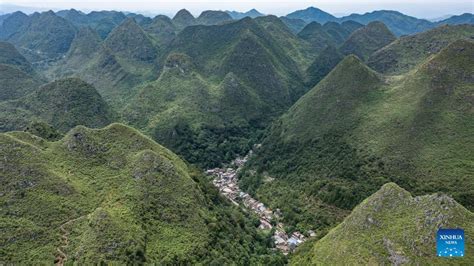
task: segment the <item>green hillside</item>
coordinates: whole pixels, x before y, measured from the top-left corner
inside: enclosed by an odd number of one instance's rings
[[[333,36],[326,32],[322,25],[317,22],[312,22],[307,25],[298,33],[298,37],[308,42],[313,48],[315,53],[320,53],[327,47],[332,45],[336,45],[335,41],[333,38]]]
[[[128,18],[113,30],[104,41],[101,41],[96,31],[90,28],[83,28],[79,31],[74,40],[69,51],[63,59],[55,63],[46,73],[50,79],[54,79],[68,77],[72,76],[77,77],[94,85],[107,102],[113,106],[118,108],[123,107],[123,102],[134,94],[133,87],[145,81],[151,80],[157,77],[159,70],[157,45],[149,35],[137,24],[133,18]]]
[[[331,45],[322,51],[319,56],[315,58],[311,65],[307,68],[306,73],[306,83],[308,87],[313,87],[327,75],[344,57],[335,47]]]
[[[153,138],[183,156],[191,163],[197,163],[203,166],[218,166],[221,162],[230,160],[238,154],[246,153],[260,130],[295,101],[305,90],[299,66],[284,48],[285,43],[295,44],[293,53],[300,53],[300,41],[295,38],[283,42],[272,37],[277,31],[293,36],[278,19],[275,23],[269,18],[259,18],[258,23],[248,17],[236,22],[213,26],[189,26],[179,33],[170,46],[164,68],[158,79],[138,86],[134,89],[137,93],[122,112],[124,119],[133,125],[148,132]],[[270,33],[264,27],[270,28]]]
[[[30,62],[22,55],[18,52],[18,51],[11,43],[5,42],[0,42],[0,64],[3,64],[13,66],[24,72],[32,74],[34,72]]]
[[[122,12],[114,11],[93,11],[87,14],[80,11],[73,9],[65,10],[59,11],[55,14],[65,19],[74,25],[79,28],[84,27],[89,27],[97,31],[101,38],[105,39],[110,32],[117,26],[121,24],[127,17]]]
[[[470,237],[465,238],[466,256],[461,258],[441,258],[436,255],[436,231],[440,228],[463,228],[467,236],[474,234],[474,214],[446,195],[436,194],[416,197],[412,197],[410,193],[393,183],[388,183],[356,207],[348,217],[339,225],[333,229],[324,237],[306,250],[298,252],[291,260],[292,265],[359,265],[363,264],[376,265],[470,265],[474,259],[474,255],[470,251],[474,246],[474,242]]]
[[[0,237],[4,245],[0,252],[1,261],[16,263],[50,263],[54,262],[97,263],[138,263],[193,264],[199,261],[205,264],[214,263],[237,263],[241,264],[269,260],[273,257],[265,250],[263,238],[259,238],[249,219],[232,206],[224,204],[215,191],[192,179],[192,170],[174,154],[131,128],[118,124],[113,124],[105,128],[93,130],[80,126],[70,131],[59,141],[49,142],[24,132],[0,134],[0,154],[5,160],[2,169],[2,195],[0,199],[2,206],[0,223],[3,229]],[[248,246],[250,240],[255,245]]]
[[[117,56],[127,59],[146,62],[154,60],[157,56],[155,48],[152,42],[145,33],[141,27],[137,24],[133,18],[128,18],[120,25],[112,31],[104,41],[104,45],[109,49]]]
[[[330,14],[322,10],[315,7],[309,7],[309,8],[302,10],[298,10],[291,13],[286,16],[287,17],[291,19],[300,19],[306,21],[307,23],[314,22],[320,23],[323,24],[329,21],[333,21],[337,20],[337,18]]]
[[[463,25],[453,26],[445,25],[425,32],[414,35],[402,37],[371,55],[368,60],[368,65],[377,71],[389,74],[398,74],[406,72],[425,60],[430,56],[438,52],[452,42],[459,39],[474,39],[474,25]]]
[[[261,16],[254,19],[255,22],[264,28],[267,33],[270,34],[273,39],[288,55],[290,57],[296,62],[297,62],[300,68],[304,69],[310,64],[312,59],[314,59],[315,55],[311,48],[311,44],[302,40],[296,35],[292,32],[290,28],[279,18],[270,14],[269,16]]]
[[[293,19],[286,17],[280,17],[280,18],[285,25],[295,34],[296,34],[302,30],[307,24],[304,20],[300,19]]]
[[[158,15],[148,24],[144,26],[144,30],[153,37],[153,38],[158,44],[162,49],[166,46],[173,40],[176,35],[177,29],[173,22],[169,17],[162,15]]]
[[[197,24],[206,25],[214,25],[221,24],[227,22],[229,22],[233,20],[231,16],[227,13],[223,11],[215,11],[209,10],[207,11],[203,11],[200,15],[196,20]]]
[[[187,10],[185,9],[180,9],[175,15],[172,20],[173,24],[180,30],[181,30],[188,26],[194,25],[196,24],[196,20],[192,14]]]
[[[346,21],[350,20],[358,22],[366,25],[372,22],[377,21],[383,22],[390,30],[392,32],[397,36],[407,35],[422,32],[435,27],[435,24],[430,22],[425,19],[420,19],[410,16],[401,13],[397,11],[387,10],[376,10],[378,11],[369,12],[362,14],[353,14],[340,18],[339,21]]]
[[[474,65],[471,61],[474,51],[474,44],[469,41],[457,41],[404,76],[384,77],[370,69],[354,56],[347,57],[315,87],[301,98],[288,112],[275,122],[262,143],[262,147],[251,161],[250,168],[257,170],[257,175],[248,170],[241,182],[244,187],[275,208],[281,208],[290,222],[303,228],[321,224],[321,219],[314,219],[315,215],[326,215],[325,220],[334,221],[331,216],[352,208],[386,182],[393,181],[417,195],[435,192],[445,192],[469,209],[473,208],[472,194],[474,185],[471,177],[473,153],[471,104],[470,98],[473,88],[470,78]],[[314,202],[322,202],[335,208],[323,210],[313,207]],[[263,182],[268,175],[277,179],[268,183]]]
[[[367,25],[354,31],[349,37],[342,45],[340,48],[341,53],[347,55],[352,54],[356,55],[363,60],[367,60],[370,55],[381,48],[387,45],[396,39],[396,38],[384,24],[380,22],[372,22]]]
[[[39,51],[41,54],[37,61],[56,57],[67,52],[76,33],[76,28],[66,20],[56,15],[51,11],[47,11],[30,17],[30,20],[28,24],[23,26],[17,33],[9,37],[8,41],[23,49],[25,53],[30,55],[30,58],[37,58]]]
[[[23,130],[33,121],[44,121],[60,131],[64,132],[78,125],[83,125],[91,127],[102,127],[108,124],[115,119],[115,115],[95,89],[93,86],[81,80],[72,78],[55,81],[42,86],[31,93],[23,97],[16,100],[4,102],[0,104],[0,120],[1,122],[0,131]]]
[[[5,40],[6,40],[13,35],[19,32],[24,26],[28,25],[30,18],[29,16],[20,11],[16,11],[11,14],[6,18],[5,18],[1,24],[0,29],[0,39]]]
[[[174,53],[167,58],[164,71],[158,79],[139,87],[137,94],[123,112],[124,119],[134,126],[143,130],[179,154],[184,156],[189,162],[217,166],[223,161],[228,161],[240,154],[245,154],[250,147],[249,139],[256,127],[261,127],[262,113],[269,108],[258,97],[252,89],[248,87],[234,74],[230,73],[219,83],[208,82],[196,70],[194,63],[190,57],[184,54]]]
[[[19,98],[26,95],[36,89],[41,83],[36,77],[22,71],[16,67],[10,65],[0,64],[0,102],[8,100],[18,99]]]

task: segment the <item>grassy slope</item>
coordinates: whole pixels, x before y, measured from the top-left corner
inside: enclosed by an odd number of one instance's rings
[[[248,223],[249,219],[228,205],[226,211],[216,192],[197,183],[190,176],[190,169],[174,154],[131,128],[118,124],[113,124],[103,129],[74,128],[61,140],[52,143],[23,132],[0,133],[0,152],[5,161],[1,171],[3,176],[0,200],[1,207],[0,224],[3,229],[0,237],[5,244],[0,253],[0,260],[14,262],[37,262],[51,263],[58,253],[56,249],[61,243],[61,224],[68,233],[69,245],[63,249],[69,260],[84,263],[103,262],[137,263],[146,261],[150,263],[194,263],[198,261],[210,263],[214,259],[227,263],[233,261],[250,262],[252,254],[267,252],[259,240],[255,229]],[[269,255],[263,255],[262,259],[270,259]],[[257,244],[249,247],[249,241]],[[213,194],[202,194],[210,190]]]
[[[183,154],[188,161],[206,166],[215,166],[239,154],[246,153],[250,146],[251,139],[273,118],[279,114],[302,94],[305,88],[301,81],[300,67],[284,49],[284,42],[272,38],[274,31],[283,32],[294,37],[279,20],[275,21],[270,18],[264,18],[257,21],[246,18],[236,22],[215,26],[191,26],[179,33],[167,52],[168,56],[164,63],[164,69],[157,80],[143,84],[136,88],[138,92],[122,112],[125,120],[151,134],[154,138],[175,151]],[[273,28],[272,33],[268,33],[261,24],[268,28]],[[294,44],[301,44],[293,37]]]
[[[5,42],[0,42],[0,63],[3,64],[17,67],[19,69],[24,72],[31,74],[33,73],[33,69],[31,65],[26,59],[23,55],[21,55],[18,51],[11,43]]]
[[[0,64],[0,102],[3,101],[17,99],[30,93],[38,87],[42,83],[37,78],[29,74],[22,71],[16,67],[10,65]]]
[[[333,215],[350,208],[372,193],[385,182],[394,181],[416,194],[439,191],[445,192],[470,209],[474,206],[472,200],[473,183],[470,177],[472,170],[472,127],[470,95],[473,89],[469,82],[473,66],[469,60],[474,52],[472,42],[462,41],[453,44],[415,70],[403,77],[383,77],[369,69],[354,57],[346,58],[322,81],[302,98],[278,121],[273,126],[252,163],[261,172],[256,175],[246,174],[241,184],[274,207],[280,207],[288,212],[290,222],[304,228],[315,222],[314,215],[321,215],[321,211],[308,204],[312,202],[323,202],[338,209],[331,211],[324,211],[326,220],[333,221]],[[273,177],[279,177],[269,184],[262,181],[266,171]],[[281,192],[283,197],[273,197]],[[320,227],[321,223],[317,220],[315,224]]]
[[[53,58],[59,55],[67,52],[74,37],[76,32],[76,28],[66,20],[56,15],[51,11],[33,15],[28,24],[23,26],[17,33],[11,36],[8,40],[24,50],[26,54],[30,55],[31,53],[33,59],[39,55],[34,55],[38,51],[41,53],[40,58]]]
[[[369,264],[373,265],[406,263],[424,265],[470,265],[474,259],[473,253],[468,251],[474,247],[474,241],[467,236],[465,241],[466,256],[462,258],[450,259],[436,257],[436,235],[437,228],[463,228],[466,236],[474,234],[474,214],[447,196],[436,194],[416,197],[412,197],[410,193],[393,183],[389,183],[358,205],[344,221],[306,251],[300,251],[292,259],[290,263],[296,265],[309,264],[318,265],[335,264],[342,265]]]
[[[59,78],[71,76],[76,76],[94,85],[105,100],[115,107],[122,107],[129,97],[134,94],[133,87],[143,82],[156,78],[158,71],[158,64],[157,60],[158,54],[156,45],[150,37],[131,17],[125,20],[111,32],[102,43],[96,31],[89,28],[81,29],[71,45],[71,49],[64,59],[58,62],[49,70],[48,75],[52,78]]]
[[[365,61],[371,54],[395,40],[396,38],[388,28],[383,23],[376,21],[378,22],[372,22],[365,26],[354,31],[349,37],[342,45],[340,48],[340,52],[346,55],[350,54],[354,54]]]
[[[113,112],[98,93],[93,86],[81,80],[73,78],[68,78],[55,81],[47,84],[37,89],[31,93],[16,100],[7,101],[0,104],[0,109],[2,124],[1,131],[20,130],[25,128],[33,121],[44,121],[60,131],[65,132],[77,125],[85,125],[91,127],[101,127],[107,125],[116,118]]]
[[[464,25],[452,26],[446,25],[415,35],[402,37],[371,55],[368,60],[368,65],[377,71],[388,74],[400,74],[408,71],[423,61],[430,56],[438,52],[452,42],[459,39],[469,39],[474,37],[474,25]]]

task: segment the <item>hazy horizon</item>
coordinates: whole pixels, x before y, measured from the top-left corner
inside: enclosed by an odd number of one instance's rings
[[[364,13],[379,10],[394,10],[402,13],[420,18],[434,19],[450,15],[459,15],[465,13],[473,13],[474,7],[474,2],[461,0],[450,1],[406,0],[399,1],[387,0],[383,0],[373,3],[366,0],[358,0],[354,1],[340,0],[330,1],[326,0],[320,1],[296,1],[292,2],[284,1],[273,1],[267,0],[253,1],[245,0],[237,2],[233,1],[218,1],[214,0],[202,1],[187,0],[181,1],[164,1],[142,0],[138,2],[105,0],[98,2],[86,0],[80,1],[43,1],[40,3],[29,0],[17,0],[0,3],[0,11],[3,13],[9,13],[18,10],[28,13],[39,11],[51,10],[55,11],[73,8],[87,13],[94,10],[111,10],[140,13],[148,16],[162,14],[172,16],[179,10],[184,8],[190,11],[193,15],[198,16],[203,10],[226,10],[244,12],[254,8],[265,14],[281,15],[285,15],[294,11],[304,9],[313,6],[339,17],[355,13]]]

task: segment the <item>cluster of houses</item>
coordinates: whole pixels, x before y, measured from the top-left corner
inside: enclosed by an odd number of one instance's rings
[[[241,191],[238,185],[238,174],[247,161],[252,152],[252,150],[248,155],[242,158],[238,158],[231,162],[230,166],[225,168],[220,168],[210,169],[206,171],[206,174],[213,176],[213,184],[219,189],[220,193],[228,199],[234,204],[238,206],[242,205],[257,214],[260,219],[260,223],[259,228],[263,230],[270,230],[275,227],[275,232],[273,236],[275,247],[286,255],[306,240],[305,236],[299,232],[294,232],[289,236],[286,232],[282,223],[277,223],[275,226],[271,223],[280,219],[281,213],[279,209],[273,211],[262,203],[250,196],[248,193]]]

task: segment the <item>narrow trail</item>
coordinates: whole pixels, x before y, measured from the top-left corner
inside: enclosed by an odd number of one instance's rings
[[[65,262],[66,260],[67,262],[67,255],[65,251],[68,248],[69,244],[69,239],[68,237],[69,233],[66,229],[65,227],[78,220],[86,216],[87,215],[84,215],[77,218],[68,221],[62,224],[59,228],[61,234],[60,241],[60,245],[56,250],[58,254],[57,255],[55,259],[54,263],[59,266],[63,266]]]

